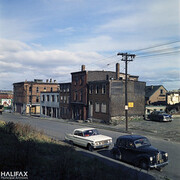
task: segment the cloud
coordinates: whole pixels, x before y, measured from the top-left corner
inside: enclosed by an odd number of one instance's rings
[[[0,58],[0,87],[4,86],[5,81],[9,83],[8,87],[10,87],[14,82],[23,81],[26,79],[33,78],[30,80],[37,78],[41,78],[45,79],[50,78],[55,78],[61,82],[65,80],[70,81],[70,73],[75,71],[79,71],[81,64],[86,64],[87,62],[92,63],[102,56],[95,52],[74,52],[61,50],[57,49],[51,50],[41,50],[37,48],[36,49],[32,46],[26,44],[19,41],[12,40],[7,40],[3,39],[1,42],[0,54],[2,54]]]
[[[70,33],[75,31],[76,30],[72,27],[68,27],[63,29],[61,28],[56,28],[55,31],[59,33]]]

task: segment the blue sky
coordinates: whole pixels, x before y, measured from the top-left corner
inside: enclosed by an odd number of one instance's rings
[[[124,73],[124,64],[119,56],[115,56],[119,52],[131,52],[137,55],[133,62],[129,62],[128,74],[139,75],[139,80],[147,82],[147,85],[164,85],[167,90],[180,89],[180,53],[167,54],[159,56],[145,57],[138,57],[138,52],[132,51],[135,50],[176,41],[180,41],[180,0],[175,0],[171,1],[167,0],[125,0],[123,1],[115,0],[27,0],[0,0],[0,89],[12,89],[12,83],[39,78],[44,80],[50,78],[55,79],[59,82],[69,82],[71,78],[70,73],[80,70],[81,64],[85,64],[87,70],[115,70],[115,63],[120,62],[120,71]],[[178,42],[150,50],[152,51],[166,49],[162,52],[173,52],[180,49],[180,42]]]

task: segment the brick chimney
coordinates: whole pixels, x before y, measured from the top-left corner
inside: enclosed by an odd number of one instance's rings
[[[120,64],[118,63],[116,63],[116,80],[119,80],[120,74],[119,76],[120,70]]]
[[[85,71],[85,65],[82,65],[81,67],[81,71]]]

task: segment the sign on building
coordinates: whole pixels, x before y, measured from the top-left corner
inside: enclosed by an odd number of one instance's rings
[[[10,107],[12,103],[12,99],[1,99],[1,104],[5,107]]]

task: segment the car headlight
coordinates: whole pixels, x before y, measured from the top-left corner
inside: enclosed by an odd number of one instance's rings
[[[168,157],[168,153],[163,154],[166,156],[164,157]]]
[[[95,142],[96,147],[98,144],[99,146],[99,142]]]
[[[153,161],[153,157],[150,157],[150,161]]]

